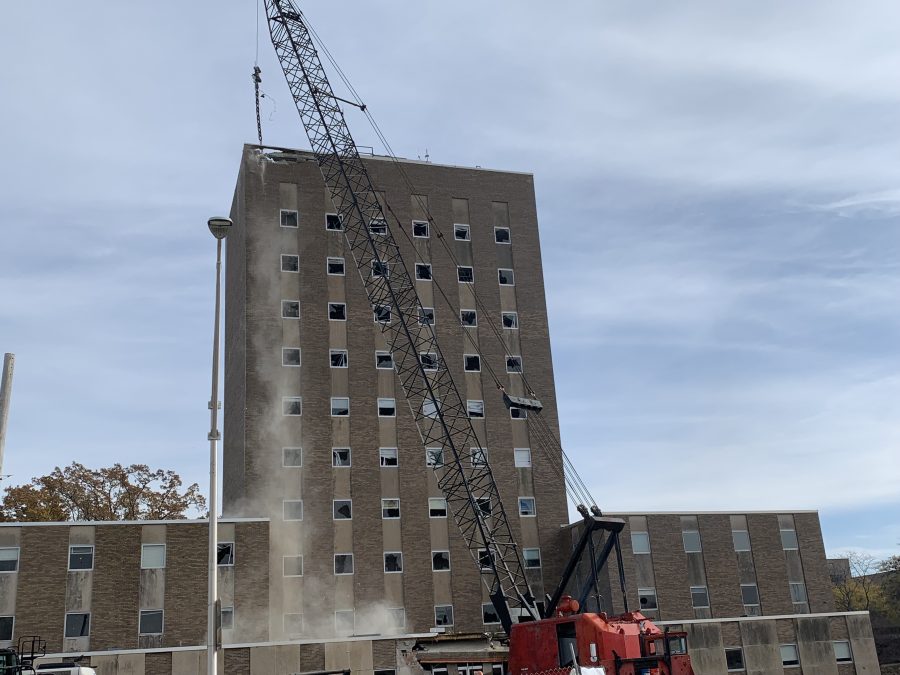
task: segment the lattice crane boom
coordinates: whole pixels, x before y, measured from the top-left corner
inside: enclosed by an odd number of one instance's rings
[[[459,391],[445,363],[431,323],[422,320],[425,313],[364,164],[327,77],[304,18],[292,0],[264,0],[272,42],[333,203],[342,221],[347,243],[373,309],[393,355],[396,371],[425,447],[440,446],[444,448],[444,461],[434,469],[437,481],[473,559],[486,572],[482,574],[504,629],[509,633],[513,612],[535,619],[540,618],[499,492]],[[490,552],[481,556],[479,549]]]

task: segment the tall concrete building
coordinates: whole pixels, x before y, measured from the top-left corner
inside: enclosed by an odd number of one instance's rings
[[[235,226],[227,241],[224,460],[224,514],[272,518],[270,564],[271,636],[341,634],[385,624],[413,632],[441,625],[452,631],[482,631],[496,620],[476,567],[438,489],[432,465],[441,461],[441,449],[424,447],[394,369],[377,315],[367,297],[313,155],[302,151],[269,151],[245,145],[231,214]],[[403,161],[414,194],[392,162],[373,156],[365,161],[408,269],[449,368],[461,392],[479,440],[487,454],[536,596],[552,591],[564,558],[560,527],[568,522],[564,484],[532,441],[523,413],[506,407],[487,369],[492,368],[511,395],[525,395],[521,371],[544,404],[543,417],[559,437],[533,181],[529,174]],[[489,327],[491,322],[503,336],[501,344]]]

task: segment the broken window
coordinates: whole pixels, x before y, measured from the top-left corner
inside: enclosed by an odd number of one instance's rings
[[[288,521],[303,521],[303,500],[283,500],[283,520]]]
[[[480,372],[481,368],[480,357],[479,355],[468,354],[464,354],[464,370],[467,372]]]
[[[329,354],[330,358],[330,368],[348,368],[348,354],[347,350],[330,350]]]
[[[470,418],[484,418],[485,414],[484,409],[484,400],[467,400],[467,413]]]
[[[429,518],[447,518],[447,503],[445,498],[429,498],[428,502],[429,506]]]
[[[492,570],[492,557],[488,549],[478,549],[477,553],[478,557],[479,566],[482,571],[488,570]]]
[[[334,573],[337,575],[344,575],[353,574],[354,568],[353,553],[346,553],[344,554],[335,554],[334,559]]]
[[[380,448],[379,453],[380,467],[394,467],[398,466],[398,448]]]
[[[458,276],[458,281],[461,283],[474,283],[474,271],[473,267],[469,266],[457,266]]]
[[[498,279],[500,285],[506,285],[511,286],[515,285],[514,280],[514,273],[512,269],[498,269]]]
[[[217,545],[217,566],[234,566],[234,542],[219,542]]]
[[[419,354],[421,364],[424,370],[429,371],[436,371],[438,367],[438,358],[436,353],[430,352],[423,352]]]
[[[391,499],[382,499],[382,519],[400,519],[400,499],[389,498]]]
[[[333,520],[348,520],[352,519],[352,500],[333,500]]]
[[[525,517],[531,517],[536,516],[536,509],[534,497],[519,497],[518,504],[519,502],[519,515]]]
[[[374,311],[374,318],[375,322],[389,324],[391,321],[391,305],[375,305],[373,309]]]
[[[389,263],[381,261],[373,260],[371,264],[371,277],[389,277]]]
[[[450,556],[449,551],[432,551],[432,567],[433,571],[446,571],[450,570]]]
[[[283,451],[283,467],[302,467],[302,448],[298,447],[286,447],[282,449]]]
[[[470,233],[470,226],[467,224],[454,224],[454,239],[462,241],[470,241],[471,236]]]
[[[507,227],[495,227],[494,230],[495,238],[495,242],[499,244],[511,244],[510,229]]]
[[[428,399],[423,401],[422,414],[426,417],[432,418],[437,418],[440,407],[439,403],[433,399]]]
[[[394,370],[394,365],[392,355],[390,352],[382,351],[376,351],[376,368],[381,369]]]
[[[650,610],[654,610],[658,609],[656,592],[655,588],[638,588],[638,592],[640,607],[640,611]]]
[[[438,467],[443,466],[443,448],[437,447],[433,447],[429,448],[426,448],[426,467]]]
[[[326,225],[325,223],[326,230],[336,231],[340,231],[344,229],[343,227],[342,218],[337,214],[332,213],[328,213],[326,216]]]
[[[420,325],[435,325],[435,312],[434,308],[428,307],[421,307],[420,312],[419,321]]]
[[[303,575],[303,555],[296,555],[294,556],[283,556],[283,576],[288,577],[298,577]]]
[[[403,571],[402,552],[384,552],[384,573],[400,573]]]
[[[349,397],[331,397],[331,416],[338,417],[349,416]]]
[[[299,367],[301,364],[301,352],[300,348],[282,348],[282,365],[289,367]]]
[[[506,356],[506,369],[507,373],[522,373],[522,360],[521,356]]]
[[[280,223],[281,227],[292,228],[297,228],[299,224],[299,214],[297,210],[280,209]]]
[[[283,397],[282,399],[283,415],[286,416],[302,416],[302,397]]]
[[[460,310],[460,322],[462,326],[469,327],[473,327],[477,326],[477,314],[476,310]]]
[[[726,667],[729,672],[734,671],[743,671],[745,668],[742,649],[741,647],[731,647],[729,648],[725,648]]]
[[[527,419],[527,410],[513,406],[509,408],[510,418],[513,419],[519,419],[517,420]]]
[[[482,609],[483,625],[500,624],[499,616],[495,608],[492,603],[482,604]]]
[[[412,226],[413,236],[417,238],[429,238],[429,223],[426,221],[412,221]]]
[[[415,276],[417,280],[432,280],[432,268],[431,264],[423,263],[415,263]]]
[[[452,605],[440,605],[435,607],[435,626],[454,626],[453,609]]]
[[[492,505],[491,501],[489,497],[481,497],[476,499],[476,506],[481,514],[489,517],[492,513]]]
[[[378,417],[392,417],[396,416],[396,404],[394,398],[378,398],[377,403]]]
[[[387,224],[384,218],[372,218],[369,223],[369,232],[373,235],[377,235],[382,236],[387,234]]]
[[[326,266],[328,275],[345,276],[345,260],[341,257],[328,257]]]
[[[333,467],[351,467],[351,448],[347,447],[338,447],[332,448],[333,462]]]
[[[484,466],[488,464],[488,453],[487,449],[479,447],[472,447],[470,450],[471,462],[472,466]]]
[[[502,312],[501,317],[503,329],[518,329],[518,316],[516,312]]]
[[[281,304],[282,310],[282,318],[289,319],[300,319],[300,305],[299,301],[293,300],[282,300]]]
[[[346,303],[330,302],[328,305],[328,319],[334,321],[346,321]]]
[[[286,272],[295,273],[299,272],[299,256],[290,254],[281,254],[281,271]]]
[[[523,553],[524,567],[532,569],[537,569],[541,567],[540,548],[523,548],[522,553]]]

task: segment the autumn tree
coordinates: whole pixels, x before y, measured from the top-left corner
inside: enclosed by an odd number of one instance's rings
[[[836,607],[839,611],[871,610],[880,600],[881,594],[879,584],[875,575],[879,568],[879,562],[875,557],[868,554],[856,551],[850,551],[843,554],[843,558],[847,561],[846,567],[842,570],[833,569],[831,574],[832,580],[832,588],[835,599]]]
[[[117,463],[111,467],[94,470],[75,462],[64,468],[57,467],[49,475],[33,478],[30,483],[6,488],[0,511],[0,520],[7,522],[43,522],[183,519],[191,509],[198,515],[205,514],[205,501],[196,482],[182,490],[182,480],[175,471],[153,470],[143,463],[124,466]]]

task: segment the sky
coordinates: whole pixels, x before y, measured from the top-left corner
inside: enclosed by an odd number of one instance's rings
[[[900,287],[900,44],[896,39],[900,4],[886,0],[857,5],[819,0],[652,3],[586,0],[426,3],[403,0],[340,3],[310,0],[301,7],[374,115],[398,155],[442,163],[533,172],[535,178],[563,445],[606,510],[819,510],[828,553],[857,549],[880,557],[900,553],[900,317],[896,308]],[[208,483],[208,402],[213,318],[214,248],[205,220],[229,211],[243,142],[256,142],[251,70],[256,61],[263,71],[263,141],[274,146],[309,147],[253,0],[119,2],[86,0],[76,3],[4,3],[0,11],[0,280],[0,350],[17,356],[3,475],[14,485],[76,460],[94,467],[139,462],[178,471],[187,482]],[[381,147],[358,113],[347,116],[358,145]]]

